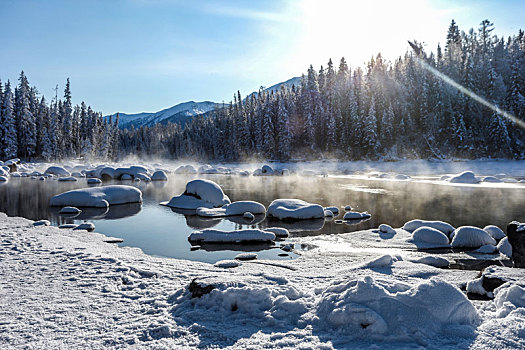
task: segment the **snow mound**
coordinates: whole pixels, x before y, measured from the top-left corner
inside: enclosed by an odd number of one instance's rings
[[[343,220],[350,220],[361,219],[370,218],[371,216],[372,215],[367,212],[361,212],[349,211],[344,214]]]
[[[379,225],[379,228],[378,228],[381,233],[392,234],[396,234],[396,232],[390,225],[384,224]]]
[[[407,222],[404,224],[403,229],[407,231],[412,232],[421,227],[428,227],[436,229],[446,234],[446,235],[450,235],[455,229],[452,225],[442,221],[431,221],[415,219]]]
[[[33,226],[49,226],[51,225],[50,221],[46,220],[38,220],[40,221],[35,221],[33,224]]]
[[[253,201],[238,201],[230,204],[227,204],[219,208],[208,208],[204,207],[200,208],[197,208],[196,213],[197,215],[205,217],[218,217],[231,216],[244,215],[244,213],[248,212],[252,214],[265,214],[266,210],[264,206],[260,203]]]
[[[275,227],[271,227],[269,228],[265,228],[264,231],[270,232],[274,233],[276,237],[285,238],[289,236],[289,231],[285,228]]]
[[[175,174],[196,174],[197,172],[197,170],[191,165],[184,165],[179,167],[175,170]]]
[[[449,246],[449,237],[439,230],[431,227],[427,227],[423,226],[424,227],[420,227],[413,232],[412,240],[416,243],[424,243],[429,245],[433,247],[445,247]]]
[[[466,289],[467,292],[476,294],[481,295],[485,295],[490,298],[493,298],[493,293],[491,292],[487,292],[483,286],[483,277],[480,277],[480,278],[467,282]]]
[[[497,314],[498,317],[506,317],[510,313],[518,308],[525,308],[525,287],[513,284],[507,282],[494,290],[494,302],[496,306]]]
[[[482,182],[493,183],[499,183],[503,182],[502,180],[496,177],[492,176],[486,176],[481,180]]]
[[[0,176],[0,182],[7,182],[8,180],[9,179],[5,176]]]
[[[327,210],[332,212],[334,217],[339,215],[339,208],[334,206],[330,206],[332,207],[326,207],[324,208],[325,212]]]
[[[328,329],[336,328],[341,332],[360,338],[370,338],[383,341],[395,341],[412,340],[416,337],[425,336],[429,338],[440,333],[445,328],[452,325],[465,325],[473,327],[477,326],[479,322],[479,317],[475,308],[462,292],[451,284],[436,278],[423,281],[415,285],[411,285],[390,280],[376,280],[368,276],[361,279],[346,280],[334,283],[323,292],[316,310],[319,325]]]
[[[154,172],[152,176],[151,175],[151,180],[154,181],[167,181],[168,179],[167,175],[164,171],[160,170],[159,170],[155,172]]]
[[[268,165],[263,165],[262,168],[254,170],[252,174],[254,175],[252,176],[267,176],[280,175],[280,173]]]
[[[71,174],[69,171],[62,167],[58,166],[50,166],[52,167],[48,167],[46,171],[43,173],[48,174],[50,174],[58,176],[70,176]]]
[[[81,213],[81,210],[75,207],[71,206],[65,206],[67,207],[63,207],[59,212],[61,214],[77,214]]]
[[[457,228],[454,232],[454,237],[451,243],[452,247],[473,248],[479,248],[485,245],[496,245],[496,240],[489,234],[485,231],[479,228],[471,226],[464,226]]]
[[[392,264],[396,261],[402,260],[400,256],[395,256],[389,255],[387,254],[374,259],[367,262],[362,265],[363,268],[379,268],[392,266]]]
[[[325,214],[322,205],[308,203],[304,201],[297,199],[278,199],[273,201],[268,208],[268,216],[276,218],[281,220],[292,219],[309,219],[324,218]]]
[[[396,180],[408,180],[412,178],[408,175],[402,174],[397,174],[395,177]]]
[[[476,184],[480,181],[474,176],[476,175],[472,172],[470,171],[466,171],[451,177],[449,181],[451,183],[474,184]]]
[[[230,243],[253,242],[269,242],[275,240],[276,236],[273,232],[267,232],[257,229],[250,229],[231,231],[232,232],[213,229],[204,229],[206,230],[192,232],[188,238],[189,242],[212,243]]]
[[[477,249],[473,251],[474,253],[489,254],[493,254],[497,252],[497,247],[493,245],[487,244],[488,245],[484,245]]]
[[[65,177],[60,177],[59,176],[58,181],[65,182],[76,182],[77,180],[78,179],[72,176],[67,176]]]
[[[509,258],[513,257],[512,256],[512,247],[510,243],[509,242],[507,237],[505,237],[501,239],[497,246],[498,251]]]
[[[197,179],[187,183],[185,192],[182,195],[173,197],[166,205],[174,208],[185,209],[196,209],[202,207],[207,208],[222,207],[223,205],[230,204],[230,199],[224,193],[220,186],[211,180]]]
[[[333,218],[334,217],[334,213],[332,211],[328,210],[324,210],[324,213],[325,217],[329,218]]]
[[[414,260],[411,261],[415,263],[423,264],[435,267],[448,267],[450,263],[447,259],[441,257],[431,256],[427,256]]]
[[[345,211],[352,211],[353,210],[352,206],[348,205],[347,204],[344,208]]]
[[[215,263],[214,266],[220,268],[234,268],[240,266],[241,263],[239,261],[235,260],[222,260]]]
[[[95,225],[92,223],[82,223],[75,227],[74,230],[80,230],[93,231],[95,229]]]
[[[95,187],[74,190],[62,193],[51,198],[50,203],[51,206],[68,206],[91,207],[99,207],[104,208],[110,205],[142,202],[142,192],[135,187],[122,185],[113,185],[109,186]]]
[[[242,253],[235,256],[235,260],[252,260],[257,259],[257,254],[255,253]]]
[[[87,184],[93,185],[94,184],[99,184],[103,182],[100,179],[96,178],[90,178],[88,179],[87,180]]]
[[[244,217],[245,219],[253,221],[255,218],[254,214],[253,214],[249,212],[245,212],[243,215],[243,219]]]
[[[488,225],[483,228],[483,230],[485,230],[487,232],[497,241],[501,240],[501,239],[506,237],[506,235],[503,231],[503,230],[498,227],[494,225]]]

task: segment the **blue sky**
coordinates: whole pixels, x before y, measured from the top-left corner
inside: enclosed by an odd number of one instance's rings
[[[462,30],[477,28],[482,19],[489,18],[495,25],[497,35],[515,35],[519,28],[525,28],[525,1],[457,1],[407,0],[403,1],[287,0],[242,1],[98,0],[50,0],[44,1],[0,0],[0,79],[16,80],[20,71],[24,70],[32,83],[49,99],[54,95],[53,88],[58,83],[61,95],[66,77],[71,79],[74,103],[84,101],[102,113],[155,111],[189,100],[229,101],[238,89],[244,96],[261,86],[268,86],[301,74],[311,62],[317,68],[331,57],[337,63],[342,55],[354,66],[361,65],[380,50],[387,59],[393,60],[407,49],[406,39],[415,39],[427,43],[427,50],[433,50],[436,44],[443,41],[450,20],[454,18]]]

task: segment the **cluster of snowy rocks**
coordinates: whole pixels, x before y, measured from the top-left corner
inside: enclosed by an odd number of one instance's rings
[[[471,171],[465,171],[455,175],[444,175],[439,179],[446,182],[457,184],[467,184],[490,183],[525,183],[525,180],[518,180],[505,174],[497,174],[493,176],[485,176],[483,177],[477,176]]]

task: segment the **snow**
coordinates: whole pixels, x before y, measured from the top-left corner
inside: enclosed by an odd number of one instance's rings
[[[67,207],[63,207],[59,212],[61,214],[77,214],[81,213],[81,210],[75,207],[69,206],[65,206]]]
[[[225,231],[213,229],[206,229],[204,230],[192,232],[188,238],[189,242],[206,243],[225,243],[256,242],[269,242],[275,240],[276,236],[274,233],[264,231],[257,229],[248,229],[232,231]]]
[[[328,210],[332,212],[333,214],[333,216],[338,216],[340,211],[339,212],[339,208],[334,206],[330,206],[332,207],[325,207],[324,209],[325,211]]]
[[[82,223],[75,227],[74,230],[80,230],[93,231],[95,229],[95,225],[92,223]]]
[[[352,211],[353,209],[353,207],[349,205],[346,205],[344,208],[345,211]]]
[[[396,231],[389,225],[385,224],[381,224],[378,229],[379,229],[380,232],[388,234],[396,234]]]
[[[166,172],[161,170],[156,170],[151,177],[151,180],[154,181],[167,181],[168,179]]]
[[[450,264],[449,260],[446,259],[441,257],[429,255],[418,259],[412,260],[412,262],[422,264],[429,265],[435,267],[448,267]]]
[[[43,173],[48,174],[50,174],[58,176],[70,176],[71,174],[70,172],[63,167],[59,166],[51,166],[47,168],[47,170]]]
[[[488,245],[484,245],[477,249],[473,251],[474,253],[489,254],[493,254],[497,252],[497,247],[493,245],[487,244]]]
[[[427,227],[423,226],[424,227],[420,227],[413,232],[413,240],[416,244],[421,243],[426,244],[425,248],[430,248],[445,247],[449,246],[449,240],[448,236],[439,230],[431,227]]]
[[[371,216],[372,215],[367,212],[361,212],[349,211],[344,214],[343,220],[350,220],[361,219],[370,218]]]
[[[9,179],[5,176],[0,176],[0,182],[7,182],[8,180]]]
[[[309,219],[324,218],[324,208],[317,204],[313,204],[297,199],[277,199],[272,201],[268,208],[268,216],[282,220],[292,219],[296,220],[301,219]]]
[[[454,233],[454,237],[451,243],[452,247],[457,248],[479,248],[485,245],[496,245],[496,240],[490,235],[485,231],[479,228],[472,226],[463,226],[456,229]]]
[[[509,242],[507,237],[505,237],[501,239],[497,246],[497,250],[502,254],[509,258],[513,257],[512,256],[512,247],[510,243]]]
[[[525,287],[508,283],[506,283],[499,287],[494,290],[494,302],[496,306],[497,312],[498,317],[506,317],[512,312],[520,308],[522,309],[522,316],[525,306]]]
[[[196,213],[197,215],[205,217],[217,217],[232,216],[243,215],[247,212],[254,214],[265,214],[266,210],[264,206],[260,203],[253,201],[239,201],[227,204],[219,208],[208,208],[204,207],[200,208],[197,208]]]
[[[483,230],[485,230],[487,232],[497,241],[501,240],[501,239],[506,237],[506,235],[503,231],[503,230],[498,227],[494,225],[488,225],[483,228]]]
[[[175,174],[196,174],[197,172],[197,170],[191,165],[185,165],[181,166],[175,170]]]
[[[503,182],[500,178],[492,176],[487,176],[481,179],[482,182],[495,183],[499,183]]]
[[[104,208],[110,205],[142,202],[142,192],[135,187],[122,185],[112,185],[108,186],[94,187],[74,190],[62,193],[51,198],[50,203],[51,206],[67,206],[90,207],[99,207]]]
[[[214,266],[218,268],[234,268],[240,266],[241,263],[239,261],[235,260],[222,260],[215,263]]]
[[[246,212],[243,214],[243,218],[247,219],[248,220],[252,221],[256,218],[255,217],[252,213],[248,212]]]
[[[60,177],[59,176],[58,181],[67,182],[75,182],[78,180],[75,177],[71,176],[67,176],[65,177]]]
[[[333,211],[329,210],[326,210],[325,208],[324,213],[325,217],[329,218],[333,218],[334,216],[334,215]]]
[[[275,234],[275,236],[281,238],[285,238],[289,236],[289,232],[286,228],[276,227],[271,227],[267,228],[264,228],[264,231],[270,232]]]
[[[421,227],[428,227],[436,229],[446,234],[446,235],[450,235],[455,229],[453,226],[448,223],[441,221],[432,221],[415,219],[407,222],[404,224],[403,229],[407,231],[412,232]]]
[[[451,177],[449,180],[450,183],[471,184],[477,184],[479,181],[476,177],[473,172],[469,171],[465,171],[461,173]]]
[[[182,195],[173,197],[168,203],[160,203],[174,208],[185,209],[190,209],[207,208],[222,207],[223,205],[230,204],[230,200],[224,193],[220,186],[211,180],[197,179],[187,183],[185,191]]]
[[[235,256],[235,260],[252,260],[257,259],[257,254],[255,253],[242,253]]]
[[[90,178],[88,179],[87,180],[87,184],[93,185],[94,184],[100,184],[103,182],[100,179],[96,178]]]
[[[482,283],[483,281],[483,277],[480,277],[480,278],[467,282],[466,289],[467,292],[476,294],[480,295],[484,295],[488,297],[489,298],[493,298],[493,292],[489,292],[485,290]]]

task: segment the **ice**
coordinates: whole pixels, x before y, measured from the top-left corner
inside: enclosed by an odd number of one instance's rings
[[[503,231],[503,230],[498,227],[494,225],[488,225],[483,228],[483,230],[485,230],[487,232],[497,241],[501,240],[501,239],[506,237],[506,235]]]
[[[253,242],[269,242],[275,240],[276,236],[274,233],[264,231],[257,229],[248,229],[232,231],[225,231],[213,229],[206,229],[204,230],[192,232],[188,238],[189,242],[206,243],[230,243]]]
[[[75,207],[71,206],[65,206],[58,212],[61,214],[78,214],[82,211],[81,210]]]
[[[344,214],[343,220],[352,220],[369,218],[372,216],[367,212],[361,212],[349,211]]]
[[[451,177],[449,181],[451,183],[472,184],[477,184],[479,181],[475,176],[473,172],[469,171],[465,171],[461,173]]]
[[[185,209],[196,209],[201,207],[206,208],[222,207],[223,206],[230,203],[228,196],[226,196],[220,186],[211,180],[197,179],[187,183],[185,192],[182,195],[173,197],[168,203],[161,203],[174,208]]]
[[[94,187],[74,190],[62,193],[51,198],[50,203],[51,206],[67,206],[90,207],[108,207],[109,205],[131,203],[142,202],[142,192],[135,187],[122,185],[112,185],[108,186]]]
[[[456,248],[460,247],[465,248],[479,248],[485,245],[496,245],[496,240],[489,234],[485,231],[479,228],[472,226],[463,226],[458,228],[454,231],[454,235],[453,239],[451,243],[452,247]]]
[[[512,247],[508,240],[508,237],[505,237],[501,239],[497,246],[497,250],[502,254],[509,258],[513,257],[512,256]]]
[[[279,199],[272,201],[268,209],[268,216],[282,220],[293,219],[309,219],[324,218],[325,215],[323,207],[317,204],[313,204],[297,199]]]
[[[287,229],[279,227],[271,227],[267,228],[264,228],[264,231],[270,232],[274,233],[276,237],[283,238],[285,238],[289,236],[289,232]]]
[[[407,231],[412,232],[421,227],[428,227],[436,229],[444,233],[448,236],[456,229],[453,226],[445,222],[441,221],[431,221],[415,219],[407,222],[404,224],[403,229]]]
[[[449,247],[449,238],[441,231],[431,227],[424,227],[420,227],[413,232],[412,238],[413,242],[421,248],[428,248]]]
[[[388,234],[396,234],[396,231],[389,225],[385,224],[381,224],[378,229],[379,229],[380,232]]]
[[[168,179],[166,172],[162,170],[156,170],[151,177],[151,180],[154,181],[167,181]]]
[[[50,174],[58,176],[71,176],[71,173],[63,167],[59,166],[50,166],[52,167],[48,167],[46,171],[43,173],[48,174]]]
[[[204,207],[200,208],[197,208],[196,213],[197,215],[205,217],[218,217],[231,216],[244,215],[244,213],[248,212],[255,215],[260,214],[265,214],[266,210],[264,206],[260,203],[253,201],[239,201],[227,204],[219,208],[208,208]]]

